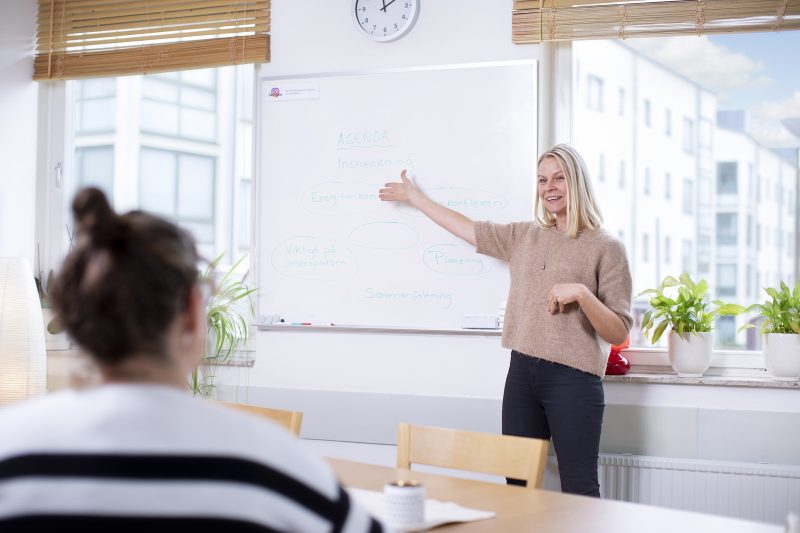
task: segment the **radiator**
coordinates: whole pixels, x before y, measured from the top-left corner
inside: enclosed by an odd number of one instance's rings
[[[800,466],[788,465],[775,465],[709,461],[625,455],[600,455],[599,478],[602,498],[611,499],[767,522],[783,524],[789,511],[800,512]]]

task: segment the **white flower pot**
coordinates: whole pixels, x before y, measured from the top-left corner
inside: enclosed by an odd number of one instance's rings
[[[710,365],[713,343],[713,336],[712,332],[692,333],[684,333],[682,337],[672,330],[668,337],[668,352],[670,364],[679,377],[701,377]]]
[[[800,335],[796,334],[792,334],[771,333],[765,335],[763,347],[766,369],[776,380],[783,381],[797,381],[800,377]]]

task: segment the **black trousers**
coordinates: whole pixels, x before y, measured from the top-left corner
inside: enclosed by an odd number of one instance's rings
[[[536,358],[512,350],[509,369],[505,386],[502,409],[502,434],[547,439],[551,438],[558,462],[562,492],[599,497],[598,468],[599,445],[604,407],[604,394],[601,380],[598,376],[560,364]],[[524,484],[519,480],[509,480],[510,484]]]

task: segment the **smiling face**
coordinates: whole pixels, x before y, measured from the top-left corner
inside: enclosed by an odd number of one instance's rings
[[[537,181],[538,185],[538,194],[541,202],[544,208],[555,216],[559,222],[565,221],[567,213],[568,191],[566,178],[560,165],[554,157],[545,157],[539,165]]]

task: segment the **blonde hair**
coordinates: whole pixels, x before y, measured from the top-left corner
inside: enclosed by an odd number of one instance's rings
[[[544,159],[550,157],[554,158],[563,172],[566,180],[568,194],[567,211],[567,223],[566,234],[574,238],[582,229],[601,229],[603,219],[594,195],[586,164],[581,156],[572,146],[565,144],[558,144],[545,152],[538,158],[537,169]],[[534,210],[536,221],[544,227],[551,227],[556,225],[556,216],[545,209],[540,200],[540,196],[537,189]]]

